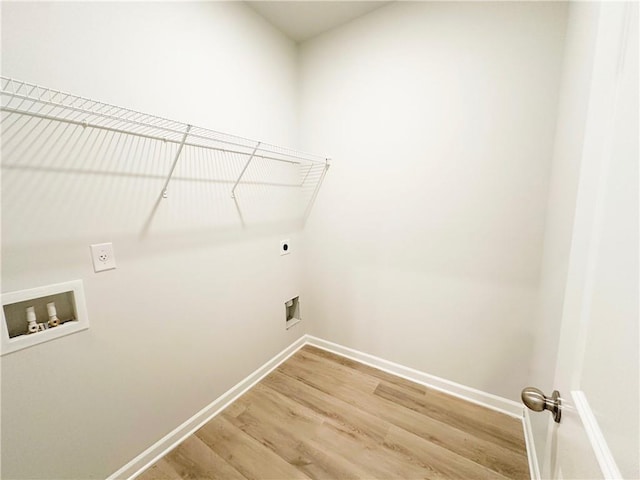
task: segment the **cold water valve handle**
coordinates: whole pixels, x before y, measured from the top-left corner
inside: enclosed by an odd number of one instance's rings
[[[561,416],[561,402],[560,393],[556,390],[553,391],[551,397],[546,397],[541,390],[533,387],[529,387],[522,389],[521,398],[524,404],[531,410],[537,412],[548,410],[552,413],[555,422],[560,424]]]

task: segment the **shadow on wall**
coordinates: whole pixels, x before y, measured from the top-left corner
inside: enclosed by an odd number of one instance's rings
[[[247,155],[191,146],[182,149],[164,199],[161,193],[179,149],[175,143],[12,113],[2,113],[2,163],[3,245],[12,248],[43,245],[77,239],[94,239],[99,235],[144,239],[151,237],[161,238],[165,246],[188,234],[190,246],[228,241],[290,229],[297,230],[303,225],[307,207],[312,203],[313,191],[322,172],[322,166],[285,163],[255,157],[244,173],[232,199],[231,191],[248,161]]]

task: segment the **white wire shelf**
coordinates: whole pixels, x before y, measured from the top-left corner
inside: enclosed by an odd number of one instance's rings
[[[299,169],[300,187],[310,193],[305,211],[305,217],[311,208],[330,163],[329,158],[238,136],[220,132],[98,101],[8,77],[0,76],[0,89],[3,135],[22,128],[18,119],[10,122],[10,118],[29,117],[41,122],[58,122],[77,127],[134,136],[174,145],[175,151],[172,164],[160,195],[166,198],[168,186],[184,147],[209,150],[246,158],[243,168],[237,176],[230,190],[231,197],[235,199],[236,188],[243,182],[243,177],[252,162],[259,160],[279,162]],[[23,134],[21,141],[29,141]]]
[[[16,113],[88,127],[133,135],[180,144],[183,136],[189,127],[188,124],[136,111],[45,87],[1,76],[2,111],[9,113]],[[291,149],[253,140],[200,127],[191,126],[185,145],[250,155],[259,142],[259,146],[254,157],[294,163],[328,163],[328,159],[319,155],[301,152]]]

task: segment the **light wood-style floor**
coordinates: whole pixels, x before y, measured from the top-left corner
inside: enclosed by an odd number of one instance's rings
[[[505,479],[530,479],[522,426],[519,420],[464,401],[311,346],[305,346],[225,410],[142,474],[137,480],[198,479],[375,479]]]

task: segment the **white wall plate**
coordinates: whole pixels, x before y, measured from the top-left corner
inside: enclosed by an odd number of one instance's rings
[[[285,239],[280,241],[280,255],[286,255],[290,253],[291,253],[291,243],[289,239]]]

